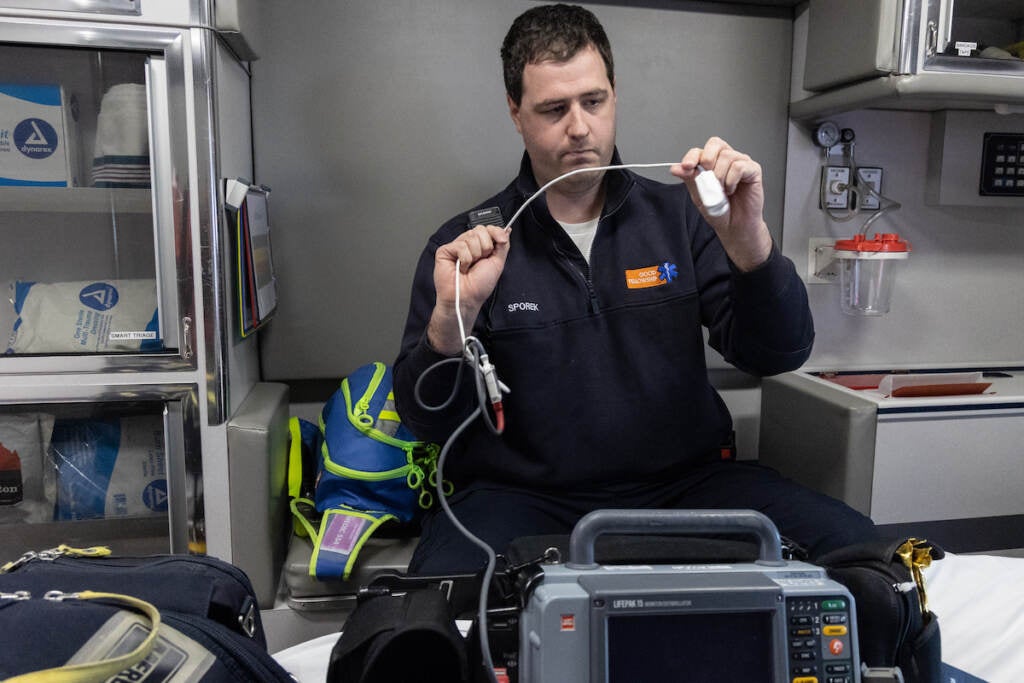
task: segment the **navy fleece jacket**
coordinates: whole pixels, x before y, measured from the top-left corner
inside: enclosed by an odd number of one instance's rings
[[[607,172],[606,200],[588,263],[548,211],[543,196],[533,201],[512,227],[510,250],[503,274],[473,328],[511,393],[505,396],[506,430],[499,438],[478,421],[460,436],[449,457],[445,475],[457,484],[479,480],[558,491],[568,487],[581,491],[658,481],[716,456],[732,430],[731,416],[708,379],[702,328],[708,329],[708,343],[739,369],[760,376],[797,369],[810,354],[814,332],[805,288],[792,263],[774,247],[768,260],[753,272],[741,273],[731,264],[714,232],[691,201],[684,185],[659,183],[625,170]],[[425,332],[435,301],[433,275],[435,250],[468,229],[467,212],[450,220],[431,237],[418,265],[401,350],[394,366],[396,404],[404,422],[419,438],[442,443],[477,404],[466,374],[457,400],[443,412],[426,411],[414,400],[413,385],[426,369],[443,358],[427,344]],[[538,187],[526,155],[519,175],[506,189],[476,208],[497,206],[507,221]],[[452,390],[455,372],[452,364],[425,377],[421,393],[429,403],[440,403]]]

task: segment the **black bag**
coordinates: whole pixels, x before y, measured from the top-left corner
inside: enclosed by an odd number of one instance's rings
[[[143,670],[159,669],[167,673],[160,681],[197,680],[205,682],[294,681],[268,653],[255,595],[246,573],[228,563],[209,556],[161,555],[142,557],[104,557],[96,548],[79,551],[61,546],[53,551],[30,553],[0,569],[0,679],[64,665],[71,659],[106,659],[117,652],[121,654],[151,629],[109,599],[77,600],[74,594],[93,592],[123,596],[155,606],[162,620],[152,652],[136,665],[125,680],[135,680]],[[42,599],[53,592],[69,596],[59,601]],[[120,634],[121,643],[111,641],[109,631]]]
[[[447,596],[438,589],[415,589],[399,595],[387,594],[376,595],[362,601],[347,619],[340,637],[332,650],[327,676],[327,683],[420,683],[428,681],[455,683],[466,681],[467,671],[465,642],[455,626]]]
[[[933,544],[915,539],[900,540],[861,543],[837,549],[817,558],[816,563],[825,568],[831,578],[845,585],[855,599],[861,661],[870,667],[899,667],[906,683],[940,683],[941,641],[938,619],[928,608],[919,569],[944,556],[944,551]]]

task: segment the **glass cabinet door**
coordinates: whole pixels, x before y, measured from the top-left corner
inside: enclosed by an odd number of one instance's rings
[[[75,546],[108,545],[124,554],[145,554],[203,548],[202,500],[196,438],[193,433],[195,393],[191,386],[168,392],[166,387],[146,398],[146,388],[132,387],[129,397],[114,400],[109,392],[95,401],[72,401],[0,405],[0,564],[16,558],[25,551],[46,549],[63,543]]]
[[[170,95],[171,81],[183,81],[183,60],[167,36],[130,32],[126,41],[116,29],[94,30],[88,41],[84,30],[60,26],[56,33],[36,25],[38,35],[57,44],[6,42],[3,35],[11,31],[24,35],[24,27],[0,21],[0,343],[5,356],[0,359],[0,372],[8,371],[9,358],[57,357],[62,370],[89,370],[91,364],[73,360],[91,357],[96,368],[124,365],[139,367],[138,358],[149,358],[149,367],[166,367],[170,361],[190,361],[186,329],[190,323],[187,284],[191,282],[185,176],[176,176],[188,163],[170,158],[172,150],[185,148],[186,131],[181,115],[175,116],[171,102],[184,97],[183,83]],[[79,42],[97,43],[97,35],[112,47],[84,47]]]

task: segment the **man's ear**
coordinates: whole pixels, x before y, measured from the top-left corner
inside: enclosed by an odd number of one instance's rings
[[[506,97],[509,108],[510,116],[516,128],[517,132],[522,133],[520,118],[520,107],[515,103],[510,95],[506,94]]]

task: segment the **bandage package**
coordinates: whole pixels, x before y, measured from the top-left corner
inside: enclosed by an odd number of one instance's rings
[[[97,419],[57,419],[54,425],[50,453],[57,473],[55,520],[73,520],[146,516],[166,514],[168,507],[168,494],[162,418],[158,414]]]
[[[159,337],[155,280],[144,279],[61,282],[57,283],[15,282],[12,298],[16,315],[7,350],[8,354],[49,353],[97,353],[127,351],[157,351],[163,346]]]
[[[77,137],[72,108],[62,87],[54,84],[18,84],[0,83],[0,185],[68,187],[78,185],[76,153]]]

